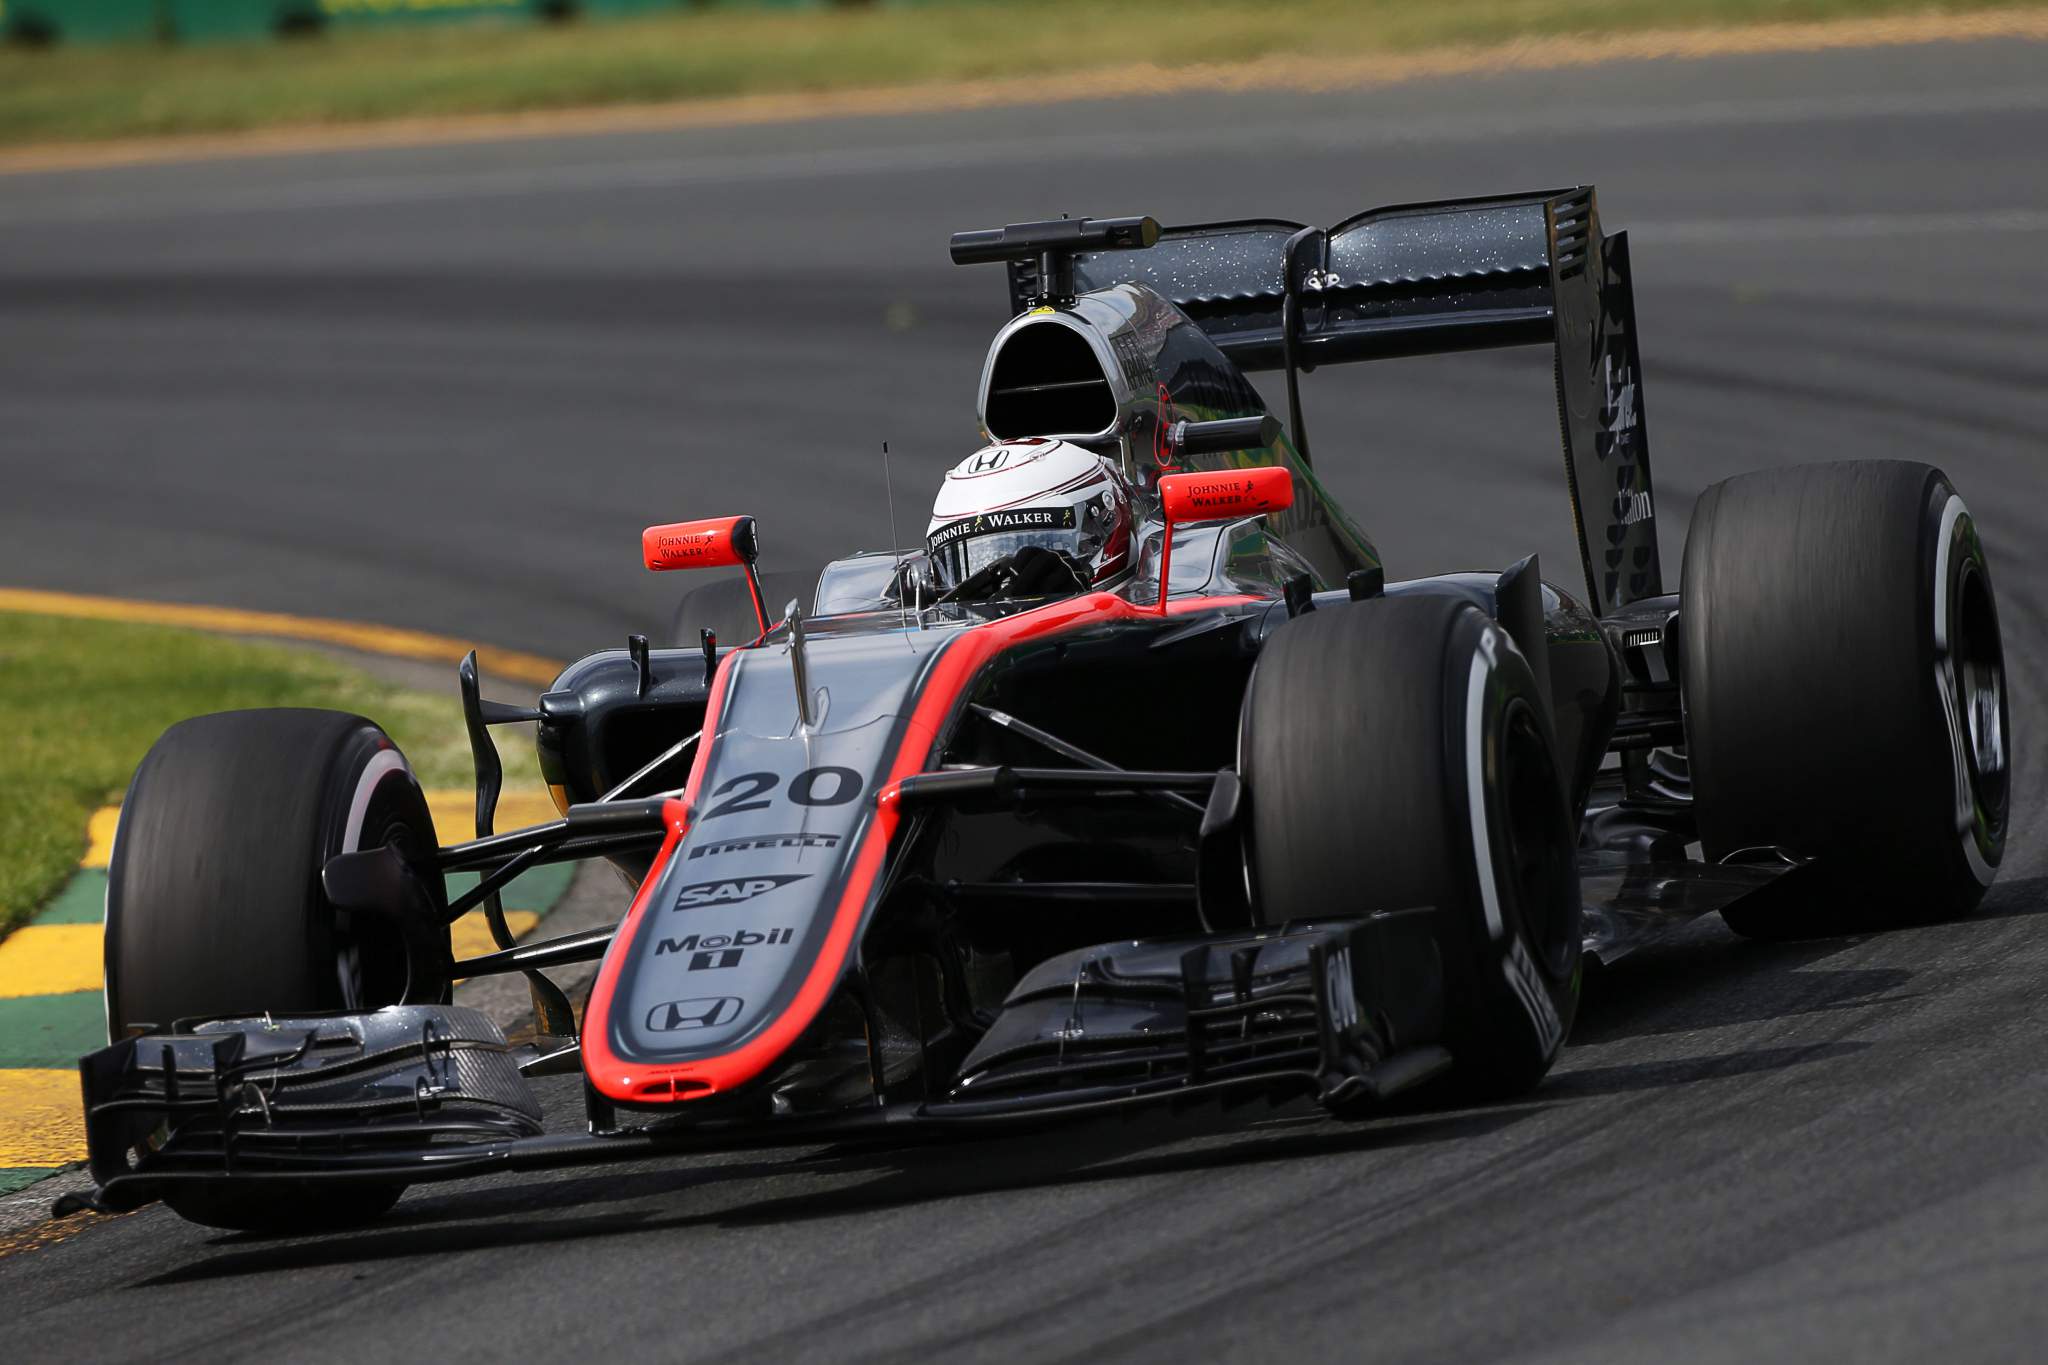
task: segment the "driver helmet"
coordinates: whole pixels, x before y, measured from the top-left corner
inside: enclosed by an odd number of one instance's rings
[[[1130,562],[1132,519],[1128,492],[1114,463],[1082,447],[1056,439],[1036,437],[995,442],[978,450],[948,472],[933,508],[926,539],[933,576],[942,591],[957,588],[979,570],[1031,546],[1057,552],[1069,564],[1079,585],[1093,587],[1119,574]]]

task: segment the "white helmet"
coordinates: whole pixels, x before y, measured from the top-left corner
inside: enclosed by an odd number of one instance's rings
[[[973,575],[1030,547],[1057,552],[1072,571],[1074,588],[1092,586],[1115,576],[1130,563],[1132,526],[1129,496],[1112,462],[1068,441],[1034,437],[997,442],[977,451],[948,472],[933,509],[926,539],[934,576],[941,590],[957,589]]]

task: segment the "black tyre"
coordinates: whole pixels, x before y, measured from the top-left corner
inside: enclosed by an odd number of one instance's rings
[[[1247,854],[1253,913],[1264,923],[1436,906],[1445,978],[1446,1038],[1455,1062],[1450,1084],[1467,1097],[1494,1098],[1520,1093],[1540,1081],[1556,1057],[1578,1008],[1582,940],[1575,844],[1548,720],[1529,668],[1504,631],[1468,603],[1446,597],[1404,597],[1321,610],[1288,623],[1266,644],[1247,692],[1240,733],[1240,768],[1251,804]]]
[[[1691,776],[1703,850],[1712,859],[1770,845],[1816,860],[1800,896],[1773,896],[1723,913],[1735,931],[1758,937],[1792,937],[1921,922],[1968,911],[1979,901],[2001,862],[2009,811],[2009,765],[2003,659],[1992,583],[1972,518],[1945,475],[1926,464],[1872,461],[1803,466],[1739,476],[1708,489],[1692,516],[1683,568],[1681,669]]]
[[[165,732],[138,768],[122,805],[110,867],[106,909],[105,970],[108,1022],[116,1040],[137,1026],[238,1014],[358,1010],[445,998],[449,979],[445,924],[407,927],[394,917],[339,913],[322,894],[321,869],[332,855],[390,844],[425,871],[433,902],[424,913],[441,916],[440,878],[430,873],[437,840],[423,795],[403,756],[381,730],[362,717],[318,710],[278,709],[224,713],[183,721]],[[315,1227],[377,1215],[403,1188],[341,1192],[310,1185],[262,1190],[193,1188],[165,1200],[190,1221],[235,1228]],[[408,937],[440,941],[438,956],[407,949]]]
[[[680,601],[671,624],[671,638],[676,648],[699,648],[699,630],[712,629],[722,647],[749,644],[761,634],[744,576],[724,576],[688,591]],[[759,574],[764,608],[772,625],[781,622],[786,604],[796,598],[808,613],[813,580],[798,572],[777,572]]]

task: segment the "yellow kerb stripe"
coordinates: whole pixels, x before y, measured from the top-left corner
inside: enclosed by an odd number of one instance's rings
[[[426,794],[437,836],[443,844],[460,843],[473,837],[475,832],[475,800],[473,792],[456,789],[429,789]],[[502,833],[548,822],[559,818],[559,812],[545,791],[504,793],[497,805],[494,823],[495,831]]]
[[[78,924],[26,925],[0,941],[0,998],[63,994],[82,991],[98,991],[102,986],[103,928],[99,923]]]
[[[109,865],[114,837],[120,812],[118,805],[98,809],[88,818],[88,849],[80,864],[84,869],[106,869]]]
[[[472,646],[455,638],[388,626],[232,608],[178,604],[0,587],[0,610],[88,619],[100,619],[322,642],[389,656],[456,663]],[[488,675],[544,687],[558,676],[565,664],[542,656],[488,646],[476,646],[480,668]]]
[[[104,943],[102,924],[29,925],[19,929],[0,943],[0,999],[102,990]],[[451,926],[452,951],[457,960],[497,951],[482,911],[474,909]],[[530,911],[506,911],[506,920],[516,939],[531,931],[538,921],[538,914]],[[0,1104],[0,1117],[5,1115],[4,1104]]]
[[[488,925],[480,909],[466,914],[451,927],[451,942],[453,955],[457,960],[484,955],[499,950],[489,932]],[[505,914],[508,927],[516,940],[531,931],[539,917],[535,912],[507,910]]]
[[[30,1168],[55,1167],[86,1158],[79,1072],[73,1069],[0,1069],[0,1162],[0,1168]]]

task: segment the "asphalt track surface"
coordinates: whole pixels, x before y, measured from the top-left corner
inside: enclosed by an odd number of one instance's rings
[[[1310,97],[1181,98],[769,128],[355,153],[43,175],[0,180],[0,582],[359,617],[566,654],[662,624],[675,589],[636,566],[636,532],[648,520],[752,511],[779,566],[888,540],[877,443],[890,439],[906,539],[943,464],[972,448],[972,384],[1002,296],[996,272],[947,266],[945,232],[1060,212],[1331,220],[1369,204],[1596,180],[1608,226],[1633,228],[1666,568],[1675,575],[1690,501],[1710,481],[1765,463],[1860,455],[1934,459],[1955,477],[1988,538],[2011,668],[2019,817],[2001,882],[1972,919],[1908,932],[1776,946],[1741,942],[1711,919],[1599,979],[1562,1065],[1526,1103],[1339,1127],[1295,1110],[1197,1126],[1100,1127],[934,1152],[772,1154],[420,1190],[377,1228],[315,1242],[211,1234],[153,1209],[0,1262],[9,1360],[497,1359],[513,1352],[612,1360],[2031,1358],[2048,1324],[2048,890],[2042,681],[2048,658],[2048,345],[2040,322],[2048,238],[2048,48],[2010,43],[1617,67]],[[1559,578],[1572,572],[1545,353],[1534,350],[1314,375],[1308,393],[1317,462],[1401,574],[1504,563],[1535,548]]]

